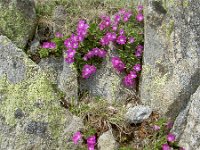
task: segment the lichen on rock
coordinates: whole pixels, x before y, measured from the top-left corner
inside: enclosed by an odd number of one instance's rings
[[[42,147],[46,147],[51,144],[51,148],[58,146],[65,148],[67,144],[63,144],[64,142],[63,132],[72,119],[72,115],[68,111],[61,108],[59,103],[60,97],[59,90],[55,89],[50,80],[48,80],[47,75],[42,69],[29,59],[24,52],[16,47],[10,40],[3,36],[0,36],[0,48],[1,52],[0,59],[0,63],[6,62],[8,64],[1,68],[0,81],[0,93],[1,97],[0,104],[1,109],[0,112],[0,116],[2,116],[0,129],[1,149],[7,148],[16,149],[20,149],[27,145],[31,147],[31,145]],[[16,69],[14,65],[9,65],[10,61],[8,60],[15,60],[20,57],[21,59],[19,66],[23,65],[26,71],[19,74],[14,74],[17,76],[23,75],[23,78],[14,82],[8,79],[8,70]],[[16,111],[20,109],[24,113],[20,118],[16,117]],[[30,143],[34,136],[37,139],[32,144]],[[8,135],[6,129],[11,129],[12,127],[12,130]],[[9,141],[10,145],[5,145]],[[16,136],[12,136],[13,133]]]
[[[4,35],[11,39],[18,47],[23,48],[27,45],[28,40],[32,38],[34,31],[36,22],[36,15],[34,2],[32,0],[22,1],[7,1],[1,0],[0,3],[0,34]]]

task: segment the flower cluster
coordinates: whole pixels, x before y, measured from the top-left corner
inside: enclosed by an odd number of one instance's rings
[[[102,49],[96,48],[94,48],[86,54],[84,54],[86,55],[82,58],[86,61],[91,58],[96,56],[97,57],[104,58],[106,55],[107,53],[108,52]]]
[[[95,136],[91,136],[87,138],[87,142],[88,150],[94,150],[96,142],[96,137]]]
[[[136,48],[135,56],[139,58],[141,58],[143,51],[144,47],[142,45],[138,45]]]
[[[87,144],[88,150],[95,150],[96,141],[96,137],[94,135],[87,138]],[[74,143],[74,144],[78,144],[78,140],[79,142],[82,138],[82,136],[80,132],[76,132],[73,136],[72,139]]]
[[[111,32],[107,32],[105,36],[100,39],[100,44],[103,46],[109,45],[110,42],[114,42],[115,41],[117,37],[116,33],[112,32],[111,34]]]
[[[116,57],[112,57],[111,61],[113,66],[118,72],[122,72],[125,68],[125,65],[119,57],[115,56]]]
[[[94,65],[90,65],[86,64],[86,66],[85,64],[82,70],[82,77],[87,79],[88,77],[89,79],[90,75],[95,73],[96,71],[96,67]]]
[[[114,47],[113,51],[118,52],[110,59],[114,69],[119,73],[125,73],[126,75],[123,80],[124,86],[132,87],[136,83],[135,81],[138,76],[141,69],[141,64],[140,66],[143,50],[143,25],[142,21],[144,20],[143,13],[143,6],[139,4],[137,11],[137,16],[134,16],[132,11],[128,10],[122,9],[115,13],[112,17],[105,15],[100,16],[100,22],[89,25],[84,20],[80,20],[77,25],[75,32],[71,35],[66,38],[63,34],[59,33],[55,33],[56,40],[61,39],[65,41],[62,41],[63,46],[61,46],[57,43],[51,42],[47,42],[43,43],[42,47],[48,49],[59,48],[66,49],[65,55],[66,53],[65,61],[70,64],[74,63],[82,77],[86,79],[96,72],[99,64],[103,62],[103,58],[106,58],[108,48],[111,43]]]
[[[44,42],[41,47],[47,49],[55,49],[56,47],[56,43],[52,42]]]
[[[65,47],[67,48],[66,53],[67,55],[65,59],[67,63],[73,63],[75,61],[74,56],[75,58],[76,49],[80,48],[79,47],[79,43],[82,42],[87,35],[88,30],[89,26],[84,20],[80,20],[78,23],[76,32],[76,36],[75,34],[72,34],[70,38],[67,38],[64,42]]]
[[[137,21],[142,22],[144,19],[143,12],[142,14],[143,8],[142,4],[141,6],[140,4],[138,7],[138,13],[136,17]]]
[[[179,150],[185,150],[185,148],[177,146],[175,142],[176,140],[176,136],[174,134],[170,133],[168,133],[166,137],[166,143],[162,144],[162,150],[171,150],[171,147],[178,147]],[[164,123],[164,128],[162,126],[156,125],[153,126],[153,130],[155,131],[159,131],[163,128],[165,131],[167,129],[168,132],[173,126],[173,122],[169,121],[165,124]]]
[[[124,85],[128,86],[126,87],[131,87],[135,85],[135,79],[136,79],[138,75],[137,74],[140,70],[141,72],[141,65],[139,64],[135,64],[132,71],[130,71],[130,73],[126,76],[124,77],[123,81]]]

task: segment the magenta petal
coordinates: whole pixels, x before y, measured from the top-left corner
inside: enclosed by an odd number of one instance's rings
[[[170,146],[167,144],[163,144],[162,146],[162,150],[170,150]]]
[[[170,133],[167,135],[167,141],[172,142],[174,142],[176,137],[174,134]]]
[[[78,142],[82,137],[81,133],[80,132],[76,132],[73,136],[72,139],[74,143],[74,144],[78,144]]]
[[[153,130],[157,131],[160,130],[160,126],[156,125],[154,125],[153,128]]]

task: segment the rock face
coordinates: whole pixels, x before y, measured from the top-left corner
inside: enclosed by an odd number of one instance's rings
[[[65,62],[65,58],[63,58],[63,67],[60,75],[58,81],[58,86],[60,90],[64,92],[66,96],[65,98],[69,101],[74,102],[76,104],[78,101],[78,87],[79,89],[78,82],[78,74],[76,69],[73,64],[69,64]]]
[[[48,78],[48,74],[44,71],[40,67],[30,60],[22,50],[17,48],[9,39],[4,36],[0,36],[0,82],[0,144],[0,149],[3,150],[12,149],[10,150],[19,149],[69,149],[66,140],[66,135],[64,131],[70,126],[72,119],[75,124],[80,124],[80,120],[76,119],[66,110],[60,107],[60,93],[52,84]],[[76,127],[74,127],[72,132],[76,132]],[[79,129],[77,126],[77,130]]]
[[[143,103],[149,105],[163,114],[174,118],[187,104],[190,97],[196,90],[200,83],[200,68],[199,70],[200,62],[200,25],[200,0],[186,0],[182,1],[176,0],[169,1],[147,0],[145,4],[145,42],[144,61],[140,91],[141,99]]]
[[[98,96],[103,98],[111,103],[117,101],[124,101],[128,99],[129,98],[133,98],[135,94],[134,89],[128,89],[123,86],[122,81],[123,76],[118,74],[117,73],[112,66],[111,59],[112,56],[117,56],[112,52],[111,54],[111,51],[114,51],[114,48],[111,44],[110,46],[110,50],[108,50],[108,53],[106,58],[105,58],[103,63],[100,69],[97,69],[96,73],[88,79],[80,79],[80,90],[82,91],[87,90],[93,96]]]
[[[98,149],[101,150],[118,150],[119,146],[112,134],[112,133],[110,130],[106,132],[101,135],[98,140]]]
[[[11,0],[7,1],[3,0],[0,0],[0,34],[3,35],[4,35],[11,39],[18,47],[23,48],[27,45],[28,40],[32,38],[35,29],[36,21],[37,23],[36,18],[35,5],[33,0]]]
[[[174,132],[179,140],[179,144],[188,150],[196,150],[200,149],[200,108],[200,85],[199,87],[190,99],[190,102],[188,106],[184,111],[186,113],[180,113],[175,122],[174,125],[172,132]]]
[[[57,32],[64,33],[65,29],[65,24],[67,16],[66,9],[64,6],[60,5],[56,7],[53,14],[54,30],[54,32]]]
[[[128,123],[132,124],[136,124],[141,123],[146,119],[148,119],[152,112],[152,109],[147,106],[138,105],[138,106],[133,107],[128,109],[127,114],[126,112],[125,117]]]

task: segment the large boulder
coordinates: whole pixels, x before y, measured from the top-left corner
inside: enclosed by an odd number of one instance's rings
[[[157,110],[162,114],[169,116],[173,118],[186,106],[190,97],[196,90],[200,83],[200,73],[199,69],[200,61],[200,25],[200,0],[183,0],[185,1],[175,0],[164,1],[158,0],[147,0],[145,4],[145,48],[143,60],[144,61],[142,75],[140,90],[141,99],[143,103],[148,105]]]
[[[72,122],[75,124],[80,124],[80,126],[75,127],[71,130],[70,135],[75,132],[77,132],[82,124],[79,119],[74,119],[73,115],[65,109],[60,106],[61,94],[51,82],[48,78],[49,76],[47,73],[32,61],[30,60],[22,50],[17,48],[8,38],[4,36],[0,36],[0,83],[0,144],[0,149],[3,150],[12,149],[10,150],[19,149],[71,149],[66,141],[66,138],[69,138],[69,134],[64,131],[71,125],[71,120],[75,120]]]
[[[176,136],[179,141],[179,145],[187,149],[188,150],[196,150],[200,149],[200,108],[200,85],[199,87],[193,95],[191,96],[190,101],[187,108],[180,113],[176,119],[172,132],[175,133]]]
[[[14,42],[17,46],[21,48],[25,48],[27,44],[28,40],[32,39],[33,34],[34,34],[36,23],[37,23],[36,18],[35,4],[33,0],[0,0],[0,35],[4,35],[6,36]]]

